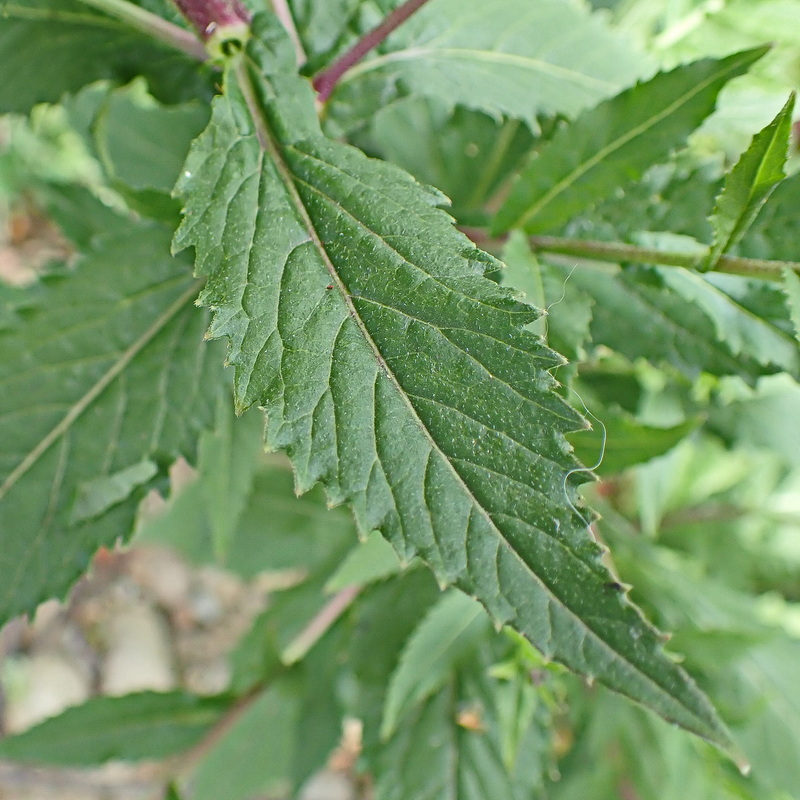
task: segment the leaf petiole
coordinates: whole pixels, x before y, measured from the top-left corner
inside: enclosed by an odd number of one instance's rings
[[[126,23],[131,27],[156,39],[200,61],[206,60],[208,56],[205,46],[193,33],[162,18],[157,15],[126,0],[79,0],[82,2]]]

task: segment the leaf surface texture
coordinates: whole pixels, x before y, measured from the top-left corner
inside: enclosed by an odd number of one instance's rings
[[[223,95],[215,102],[211,123],[192,148],[178,190],[186,206],[174,247],[195,247],[197,271],[208,278],[200,300],[215,312],[209,335],[229,338],[237,407],[259,404],[267,410],[267,446],[289,451],[300,492],[322,480],[332,503],[351,502],[361,531],[380,529],[405,561],[420,553],[442,584],[454,584],[483,603],[497,622],[514,625],[547,655],[600,680],[714,741],[726,737],[707,701],[681,669],[662,652],[658,636],[623,595],[599,561],[600,550],[569,497],[579,476],[563,434],[585,424],[554,392],[555,382],[548,371],[562,360],[522,327],[540,315],[482,275],[500,265],[453,229],[450,218],[439,207],[445,199],[401,171],[320,135],[309,85],[293,75],[292,45],[261,16],[245,57],[230,62]]]

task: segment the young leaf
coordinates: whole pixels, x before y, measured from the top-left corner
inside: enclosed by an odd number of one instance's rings
[[[138,499],[178,454],[191,455],[198,432],[210,419],[223,379],[216,345],[210,350],[202,344],[205,322],[192,306],[197,287],[184,260],[170,257],[168,229],[115,216],[100,207],[95,218],[105,226],[94,234],[94,245],[83,255],[75,271],[45,289],[35,310],[0,338],[0,573],[3,577],[0,599],[0,620],[31,610],[42,600],[63,593],[86,566],[96,549],[130,535]]]
[[[688,136],[713,110],[718,93],[729,80],[743,73],[769,49],[762,47],[735,54],[723,59],[705,59],[657,75],[646,83],[640,83],[581,115],[573,124],[561,129],[521,173],[495,220],[494,233],[500,233],[519,227],[529,233],[539,233],[556,229],[577,213],[608,196],[610,190],[637,180],[649,166],[666,158],[671,150],[683,144]]]
[[[401,717],[415,708],[420,702],[436,692],[447,683],[455,667],[480,637],[487,634],[490,629],[487,617],[482,607],[472,599],[457,591],[451,591],[443,596],[420,624],[405,646],[400,662],[391,679],[385,702],[380,736],[386,740],[393,734]]]
[[[718,259],[740,240],[774,189],[786,176],[783,170],[786,161],[795,97],[793,93],[774,120],[754,137],[751,144],[727,176],[710,220],[714,236],[706,263],[708,270],[713,269]]]
[[[432,0],[388,37],[384,51],[370,54],[345,74],[331,99],[331,112],[341,124],[348,117],[362,118],[399,96],[409,94],[438,99],[451,109],[456,105],[482,111],[495,118],[510,117],[524,121],[534,132],[538,130],[537,115],[561,113],[570,116],[619,90],[650,69],[647,60],[607,27],[601,17],[587,13],[582,7],[556,0]]]
[[[362,532],[380,529],[405,561],[420,553],[443,584],[455,584],[481,601],[498,623],[512,624],[552,658],[608,684],[675,721],[720,743],[727,739],[709,704],[684,672],[662,652],[658,636],[618,589],[599,560],[600,552],[570,497],[579,478],[563,434],[581,427],[583,420],[552,391],[555,382],[547,371],[562,361],[522,327],[539,316],[481,274],[500,265],[452,228],[449,217],[437,207],[443,198],[398,170],[320,135],[309,85],[293,75],[294,50],[268,16],[257,17],[247,52],[228,63],[224,94],[215,101],[211,124],[191,149],[178,190],[185,203],[185,218],[175,237],[175,248],[195,247],[197,270],[209,279],[199,301],[216,311],[209,335],[229,337],[237,408],[259,403],[268,411],[267,446],[289,450],[301,492],[322,480],[333,503],[350,501]]]
[[[0,740],[0,758],[16,762],[60,766],[94,766],[113,760],[159,759],[181,752],[196,743],[219,719],[232,702],[228,697],[211,697],[201,698],[181,692],[164,693],[147,692],[117,697],[97,697],[45,721],[22,733]]]
[[[58,101],[66,92],[75,92],[88,83],[103,79],[126,81],[133,75],[140,74],[146,77],[151,90],[158,98],[168,102],[176,102],[198,96],[207,96],[210,82],[198,68],[198,61],[126,26],[123,22],[106,15],[78,0],[0,0],[0,62],[3,66],[3,79],[0,83],[0,112],[27,112],[37,103]]]

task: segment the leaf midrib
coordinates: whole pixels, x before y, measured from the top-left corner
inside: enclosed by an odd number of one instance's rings
[[[2,501],[15,484],[22,478],[60,437],[67,432],[86,410],[119,375],[128,367],[131,362],[152,339],[189,303],[194,299],[201,285],[200,281],[193,281],[187,289],[128,347],[102,376],[70,408],[59,423],[52,428],[25,456],[0,486],[0,501]]]
[[[271,157],[287,193],[317,252],[339,292],[352,318],[372,351],[380,369],[391,383],[428,442],[432,451],[436,451],[453,475],[472,505],[484,518],[503,545],[523,567],[559,608],[565,610],[594,641],[611,654],[613,659],[628,665],[634,674],[652,686],[657,694],[666,699],[668,705],[677,704],[695,720],[697,731],[715,729],[680,699],[673,695],[654,678],[635,665],[623,654],[617,651],[567,605],[563,602],[512,546],[489,513],[477,499],[451,461],[441,450],[388,365],[357,311],[344,284],[331,260],[296,187],[293,175],[282,155],[280,142],[275,139],[257,100],[257,94],[245,58],[239,55],[233,72],[241,90],[262,149]],[[554,537],[552,540],[563,548],[571,558],[581,560],[563,541]]]
[[[745,54],[741,59],[727,65],[725,69],[716,71],[705,80],[700,82],[689,91],[654,115],[628,131],[627,133],[608,144],[558,182],[514,222],[503,226],[505,229],[518,228],[524,229],[525,224],[549,203],[604,159],[675,112],[700,92],[716,81],[723,75],[738,69],[741,63],[750,60],[750,54]]]
[[[452,47],[443,48],[423,47],[410,47],[362,61],[344,74],[339,82],[340,86],[362,75],[379,69],[394,62],[417,61],[427,58],[443,60],[447,58],[515,66],[535,72],[547,74],[567,80],[576,85],[580,85],[607,93],[620,88],[617,84],[534,57],[494,51]]]

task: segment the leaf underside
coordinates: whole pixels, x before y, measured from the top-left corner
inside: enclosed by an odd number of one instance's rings
[[[380,529],[405,561],[422,554],[442,585],[454,584],[479,599],[498,623],[512,624],[549,656],[628,695],[703,736],[724,744],[727,736],[706,699],[677,665],[663,653],[657,633],[645,622],[598,560],[601,552],[571,500],[580,477],[563,433],[583,427],[583,420],[552,391],[555,383],[548,370],[563,361],[523,327],[540,315],[482,275],[499,264],[453,229],[439,193],[419,185],[403,172],[320,135],[309,84],[293,75],[293,49],[267,16],[255,18],[247,55],[228,64],[224,94],[215,101],[210,125],[194,144],[177,188],[186,208],[173,247],[195,247],[197,273],[208,277],[199,302],[215,311],[209,336],[229,338],[237,407],[260,404],[268,411],[267,446],[289,451],[300,492],[322,480],[332,503],[351,502],[360,530]]]
[[[571,116],[625,86],[649,70],[648,59],[634,52],[623,38],[611,32],[603,20],[575,5],[555,0],[433,0],[390,35],[383,52],[371,53],[343,76],[331,100],[331,112],[342,121],[372,100],[378,101],[372,110],[406,94],[438,99],[452,108],[457,105],[482,111],[496,118],[507,117],[522,120],[536,132],[539,128],[537,116],[559,113]]]
[[[0,340],[0,621],[33,609],[40,601],[62,594],[84,569],[98,546],[114,544],[121,532],[132,530],[137,501],[178,455],[190,455],[199,431],[210,421],[223,378],[215,349],[201,344],[206,321],[192,305],[197,286],[184,260],[169,257],[169,228],[117,218],[105,209],[94,245],[80,258],[75,271],[43,290],[39,306]]]
[[[519,175],[494,222],[495,234],[519,227],[529,233],[540,233],[557,229],[575,215],[608,196],[609,187],[622,187],[640,178],[648,167],[665,159],[672,150],[684,145],[687,138],[713,110],[718,93],[729,80],[743,73],[769,49],[762,47],[734,54],[723,59],[704,59],[657,75],[645,83],[640,83],[584,113],[572,124],[561,129]]]

